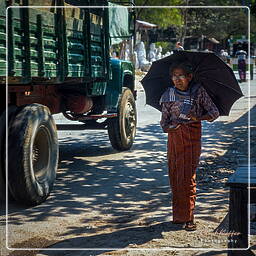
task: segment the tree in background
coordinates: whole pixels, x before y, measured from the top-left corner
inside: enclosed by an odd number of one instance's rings
[[[137,18],[152,23],[156,24],[161,28],[166,28],[172,26],[175,30],[177,40],[184,42],[185,37],[194,36],[199,36],[203,35],[207,37],[215,37],[216,39],[225,41],[232,35],[248,35],[248,10],[244,8],[235,9],[227,7],[223,9],[219,8],[215,11],[211,8],[201,8],[203,9],[195,8],[140,8],[136,9],[137,14]],[[135,0],[135,4],[138,6],[190,6],[241,6],[243,1],[235,0]],[[255,8],[255,0],[253,0],[253,8]],[[255,30],[255,26],[251,26],[251,30]],[[252,22],[255,23],[255,16]]]
[[[251,41],[254,46],[255,50],[256,48],[256,0],[251,0],[251,3],[249,7],[250,7],[251,13]],[[255,55],[255,52],[254,53]]]
[[[142,20],[148,21],[148,22],[157,24],[158,26],[162,28],[166,28],[172,25],[182,26],[182,17],[179,9],[175,8],[138,8],[136,9],[137,19]],[[135,0],[136,5],[139,6],[175,6],[179,5],[184,1],[180,0]]]

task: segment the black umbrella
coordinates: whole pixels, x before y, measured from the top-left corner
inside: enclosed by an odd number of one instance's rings
[[[217,107],[221,115],[228,115],[232,106],[236,100],[243,96],[242,92],[233,72],[231,68],[217,56],[213,53],[204,52],[200,52],[178,51],[171,55],[162,59],[153,62],[150,69],[141,82],[144,88],[146,96],[146,103],[161,111],[161,108],[159,102],[161,96],[169,86],[174,86],[170,78],[169,69],[174,62],[181,62],[186,61],[190,62],[193,68],[194,80],[203,86]]]

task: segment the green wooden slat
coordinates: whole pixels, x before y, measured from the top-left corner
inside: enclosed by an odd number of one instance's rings
[[[23,62],[18,61],[17,60],[15,64],[17,70],[18,69],[22,69],[24,64]],[[30,63],[31,65],[31,71],[33,69],[34,70],[38,70],[38,63],[36,62],[32,62]]]
[[[102,66],[98,66],[92,65],[92,77],[96,78],[97,77],[102,77],[103,75],[103,70]]]
[[[44,53],[46,58],[56,60],[56,53],[48,51],[44,51]],[[15,48],[15,56],[19,57],[23,57],[23,50],[18,48]],[[31,50],[30,53],[31,54],[31,58],[38,58],[38,51],[34,50]],[[5,49],[4,47],[0,47],[0,54],[3,55],[5,54]]]
[[[103,62],[103,76],[107,79],[105,80],[109,80],[110,76],[110,71],[109,50],[110,46],[109,33],[109,12],[106,10],[105,9],[103,16],[103,27],[101,35],[102,43]]]
[[[38,51],[38,75],[40,76],[44,76],[44,64],[45,60],[44,55],[44,49],[43,32],[43,22],[42,15],[37,15],[37,29],[36,33],[38,38],[38,43],[37,47]]]
[[[45,77],[56,77],[57,75],[57,74],[56,70],[51,70],[53,69],[49,70],[46,69],[45,72]]]
[[[43,30],[46,35],[48,35],[55,36],[55,32],[54,28],[50,27],[45,27],[44,25]],[[37,31],[37,26],[33,24],[30,24],[30,32],[32,35],[36,35]]]
[[[7,44],[8,50],[8,68],[7,66],[8,74],[9,76],[13,76],[15,73],[15,55],[14,50],[15,46],[14,37],[13,17],[13,11],[12,9],[8,9],[8,20],[7,18],[8,23],[8,27],[6,28],[8,32],[8,46]]]
[[[38,58],[38,51],[37,50],[33,50],[31,46],[30,54],[31,58]]]
[[[46,38],[45,35],[43,41],[45,50],[47,47],[47,49],[50,48],[56,48],[56,40],[54,40],[51,38]]]
[[[85,16],[83,22],[83,43],[85,47],[84,58],[84,65],[85,63],[84,69],[86,76],[91,77],[92,72],[91,65],[91,57],[90,59],[91,53],[91,49],[90,47],[91,43],[90,30],[90,14],[89,9],[84,9],[84,14]],[[88,90],[87,88],[87,92],[88,94]]]
[[[70,38],[68,37],[76,39],[81,39],[82,41],[83,37],[83,33],[82,32],[74,31],[67,30],[67,38]]]
[[[31,76],[34,77],[38,77],[39,75],[38,74],[38,70],[31,70]]]
[[[14,23],[16,18],[17,19],[20,20],[21,18],[21,8],[12,8],[13,11]]]
[[[35,62],[31,62],[31,70],[38,72],[38,63]]]
[[[48,35],[53,36],[54,35],[55,36],[56,35],[55,30],[53,27],[45,26],[45,23],[44,25],[44,29],[43,30],[46,36]]]
[[[23,38],[20,36],[22,35],[14,34],[14,38],[16,46],[18,44],[23,44]]]
[[[102,64],[103,61],[101,56],[91,56],[92,64],[99,64],[97,65]]]
[[[51,65],[49,64],[44,66],[46,67],[46,71],[47,69],[49,73],[49,71],[55,72],[56,75],[56,65]],[[35,76],[38,76],[38,63],[35,62],[31,62],[31,70],[34,70],[32,71],[37,72],[37,75]],[[22,70],[23,66],[23,63],[18,61],[16,61],[16,70]],[[0,65],[4,67],[5,67],[4,64],[4,63]]]
[[[30,27],[29,25],[30,32],[37,32],[37,28],[36,24],[31,23],[31,14],[30,17]]]
[[[38,39],[34,37],[30,37],[31,49],[33,47],[37,47],[38,43]]]
[[[84,60],[84,56],[80,54],[68,54],[68,56],[70,63],[82,62]]]
[[[15,72],[15,76],[20,77],[18,76],[23,76],[23,70],[21,69],[16,69]]]
[[[67,46],[67,45],[66,24],[64,20],[63,11],[62,9],[58,8],[56,12],[56,14],[55,27],[58,38],[58,46],[57,44],[58,52],[57,50],[58,68],[57,77],[59,82],[63,82],[65,78],[68,73],[68,65]],[[63,0],[59,0],[60,1],[56,1],[59,6]]]
[[[6,1],[1,0],[0,3],[0,16],[6,16]]]
[[[81,77],[85,76],[85,75],[84,71],[79,72],[81,71],[78,72],[72,71],[70,73],[69,71],[68,77]]]
[[[45,27],[44,25],[43,29],[44,33],[48,35],[55,36],[55,32],[54,28],[50,27]],[[35,34],[37,33],[37,29],[36,25],[30,24],[30,30],[31,34]],[[34,28],[31,28],[32,27]]]
[[[101,54],[102,51],[102,47],[94,45],[91,45],[91,51],[94,52],[100,52]]]
[[[101,37],[99,35],[95,35],[91,34],[91,41],[100,42],[101,42]]]
[[[68,77],[81,77],[85,76],[84,67],[83,65],[75,64],[69,64],[69,70]]]
[[[6,47],[4,46],[0,46],[0,55],[5,57],[6,55]]]
[[[0,17],[0,28],[5,28],[6,24],[5,17]]]
[[[24,58],[24,57],[23,54],[24,56],[24,51],[23,50],[19,48],[15,48],[14,51],[16,57],[19,57]]]
[[[0,69],[2,70],[2,74],[5,75],[6,75],[6,61],[0,60]]]
[[[29,82],[31,79],[31,69],[30,64],[31,60],[30,43],[30,39],[29,22],[30,14],[31,12],[29,8],[24,8],[20,10],[21,12],[21,24],[24,35],[24,57],[25,63],[23,71],[24,71],[23,78],[24,76],[24,82]],[[26,5],[28,5],[28,0],[23,0],[23,4]]]
[[[83,70],[84,66],[80,64],[69,64],[69,66],[70,70],[81,71]]]
[[[71,50],[78,51],[84,51],[84,45],[82,43],[78,42],[74,42],[68,41],[68,48],[71,52]]]
[[[48,59],[52,59],[56,60],[57,56],[55,52],[48,51],[44,51],[45,58]]]
[[[18,69],[22,69],[22,62],[18,61],[16,61],[15,65],[16,67],[16,71]]]
[[[56,70],[56,64],[52,63],[45,63],[45,69],[48,70]]]
[[[14,30],[17,31],[22,31],[22,27],[21,20],[18,20],[14,19],[13,22]]]
[[[99,83],[94,83],[94,85],[92,89],[92,95],[101,95],[105,93],[106,87],[106,83],[104,82],[97,82]]]
[[[4,41],[5,43],[6,39],[6,33],[4,32],[0,32],[0,41]]]
[[[6,69],[1,69],[0,67],[0,76],[6,76]]]

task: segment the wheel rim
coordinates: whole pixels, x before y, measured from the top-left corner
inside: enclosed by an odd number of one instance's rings
[[[34,140],[32,152],[32,162],[33,170],[35,177],[37,181],[43,181],[47,176],[48,166],[49,164],[50,152],[49,133],[47,129],[43,126],[41,126],[37,132]]]
[[[126,137],[128,141],[132,140],[135,134],[136,124],[136,113],[134,108],[131,102],[128,101],[125,108],[124,123],[124,125]]]

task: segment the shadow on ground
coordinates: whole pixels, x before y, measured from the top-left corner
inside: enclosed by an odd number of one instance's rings
[[[109,243],[113,243],[111,247],[125,247],[132,243],[143,244],[154,238],[161,237],[161,232],[166,229],[173,230],[166,221],[170,215],[170,192],[166,164],[166,135],[162,133],[158,123],[139,128],[135,145],[131,151],[120,153],[112,149],[106,133],[86,132],[80,133],[78,137],[74,138],[70,135],[60,140],[60,159],[59,170],[55,187],[47,201],[39,206],[25,209],[9,202],[9,224],[21,225],[25,222],[47,221],[52,216],[61,217],[76,215],[84,224],[93,220],[85,216],[96,210],[98,215],[94,217],[95,222],[105,217],[103,224],[98,227],[81,228],[76,226],[71,226],[62,236],[70,234],[77,236],[76,238],[62,242],[60,247],[71,242],[83,247],[93,244],[99,247],[110,247]],[[205,203],[197,206],[197,210],[205,220],[212,221],[211,217],[214,213],[225,209],[229,198],[217,189],[224,188],[225,182],[229,176],[235,169],[241,159],[247,158],[248,114],[246,114],[232,124],[218,121],[212,124],[204,124],[203,143],[203,155],[198,172],[198,202]],[[144,227],[134,227],[134,222],[140,219],[142,215],[159,209],[162,214],[149,216],[143,223]],[[132,241],[126,241],[127,232],[136,231],[137,235]],[[110,227],[118,231],[104,234],[92,235],[97,232],[101,232]],[[251,134],[255,131],[256,119],[251,119]],[[251,111],[251,117],[256,116],[256,106]],[[252,136],[251,143],[255,145],[256,136]],[[169,210],[161,211],[162,206]],[[6,214],[2,208],[1,215]],[[102,155],[100,160],[95,158]],[[252,153],[256,151],[254,146]]]
[[[82,244],[84,248],[89,248],[78,255],[98,255],[110,250],[113,250],[113,248],[117,248],[121,249],[133,245],[142,245],[154,239],[159,239],[163,238],[161,232],[168,232],[180,230],[181,228],[173,226],[170,222],[164,222],[164,223],[152,225],[147,227],[133,227],[120,230],[110,233],[106,233],[97,235],[93,235],[85,237],[83,236],[72,239],[66,240],[51,247],[51,249],[64,248],[79,248]],[[102,249],[100,250],[90,250],[91,245],[96,243],[98,245],[97,249]],[[75,253],[73,251],[69,252],[65,250],[65,256],[72,255]],[[59,256],[63,255],[63,252],[58,252],[54,251],[54,256]],[[47,252],[43,252],[42,255],[53,255],[51,251]]]

